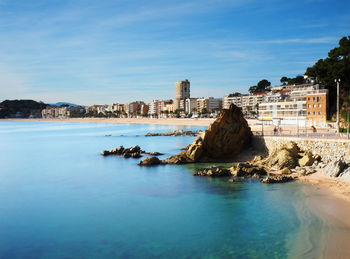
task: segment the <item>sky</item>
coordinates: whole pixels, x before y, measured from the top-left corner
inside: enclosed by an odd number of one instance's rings
[[[329,50],[337,46],[340,38],[350,35],[350,0],[295,0],[291,1],[281,0],[142,0],[106,0],[102,1],[90,0],[0,0],[0,100],[11,99],[32,99],[49,103],[64,101],[83,105],[121,103],[142,100],[148,102],[154,99],[164,99],[175,98],[175,82],[188,78],[191,83],[191,97],[221,97],[233,92],[247,93],[248,88],[262,79],[268,79],[274,85],[280,84],[281,76],[293,77],[302,74],[319,59],[327,56]]]

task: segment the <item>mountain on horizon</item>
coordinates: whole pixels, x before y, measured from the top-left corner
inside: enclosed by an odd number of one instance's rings
[[[80,106],[84,107],[86,106],[74,104],[73,103],[63,102],[56,102],[58,103],[50,104],[51,105],[55,106],[68,105],[74,107],[76,107]]]

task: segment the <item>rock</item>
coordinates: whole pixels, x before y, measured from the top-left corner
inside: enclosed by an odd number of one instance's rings
[[[326,174],[331,177],[338,177],[341,172],[342,172],[346,165],[346,163],[341,159],[333,161],[332,161],[328,163],[328,164],[325,168]]]
[[[124,146],[119,146],[108,151],[108,150],[103,151],[102,150],[101,155],[105,156],[110,155],[115,155],[122,156],[125,158],[138,158],[142,157],[142,153],[156,156],[157,155],[162,155],[162,153],[156,152],[146,152],[142,150],[141,150],[140,146],[136,145],[137,146],[126,148],[122,147]]]
[[[110,155],[110,151],[106,150],[105,150],[101,152],[101,155],[104,156]]]
[[[218,167],[213,166],[211,167],[202,169],[192,175],[197,176],[206,176],[217,177],[221,177],[230,176],[231,174],[230,170],[229,169],[225,169]]]
[[[299,165],[302,167],[306,166],[310,166],[314,163],[315,159],[312,155],[311,153],[307,152],[302,158],[298,160]]]
[[[125,158],[130,158],[131,156],[131,154],[127,152],[128,153],[124,153],[122,156]]]
[[[251,130],[240,109],[232,103],[228,109],[224,109],[220,115],[209,127],[202,135],[203,136],[197,138],[184,154],[182,151],[178,156],[178,158],[175,156],[168,159],[168,163],[172,163],[173,160],[177,163],[186,163],[197,162],[230,160],[241,152],[250,145],[252,134]]]
[[[138,165],[143,166],[152,166],[162,164],[162,161],[160,160],[156,157],[152,157],[148,158],[144,159],[146,160],[140,161]]]
[[[344,180],[349,181],[350,181],[350,167],[346,168],[341,174],[340,173],[338,177]]]
[[[307,174],[307,170],[304,168],[300,168],[298,171],[298,173],[302,176],[308,175]]]
[[[147,154],[152,156],[156,156],[165,155],[163,153],[157,152],[144,152]]]
[[[265,162],[266,165],[271,168],[271,167],[280,170],[286,167],[290,169],[294,169],[297,165],[297,160],[300,152],[299,148],[295,142],[287,142],[287,143],[272,152]]]
[[[137,152],[133,153],[131,153],[131,158],[140,158],[141,157],[141,153]]]
[[[239,163],[234,167],[230,168],[231,173],[232,175],[237,177],[250,176],[250,177],[254,175],[263,176],[267,174],[266,170],[262,167],[256,166],[258,165],[254,165],[247,163]]]
[[[280,175],[273,175],[269,176],[261,180],[262,183],[272,184],[273,183],[282,183],[289,182],[294,180],[294,178],[290,176]]]
[[[148,133],[145,135],[146,137],[153,136],[197,136],[201,134],[203,132],[201,131],[191,131],[179,130],[175,130],[173,131],[162,133]]]
[[[173,164],[183,164],[192,162],[193,161],[189,159],[186,154],[186,151],[182,151],[180,154],[172,156],[166,159],[166,163]]]
[[[284,168],[279,172],[283,175],[288,175],[292,173],[292,171],[288,168]]]

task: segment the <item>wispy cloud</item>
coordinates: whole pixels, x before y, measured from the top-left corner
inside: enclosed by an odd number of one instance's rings
[[[315,38],[294,38],[266,40],[260,40],[252,42],[252,43],[263,44],[285,44],[294,43],[307,44],[311,44],[320,43],[318,44],[327,43],[333,43],[338,41],[340,39],[337,37],[319,37]]]

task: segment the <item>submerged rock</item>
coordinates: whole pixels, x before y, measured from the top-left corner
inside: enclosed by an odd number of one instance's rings
[[[284,175],[272,175],[270,176],[269,176],[261,180],[262,183],[272,184],[273,183],[283,183],[293,181],[294,179],[293,177]]]
[[[229,108],[222,111],[220,115],[200,137],[196,138],[192,145],[188,149],[188,150],[166,160],[169,163],[188,163],[195,162],[231,160],[233,158],[250,145],[252,134],[251,130],[240,109],[232,103]]]

